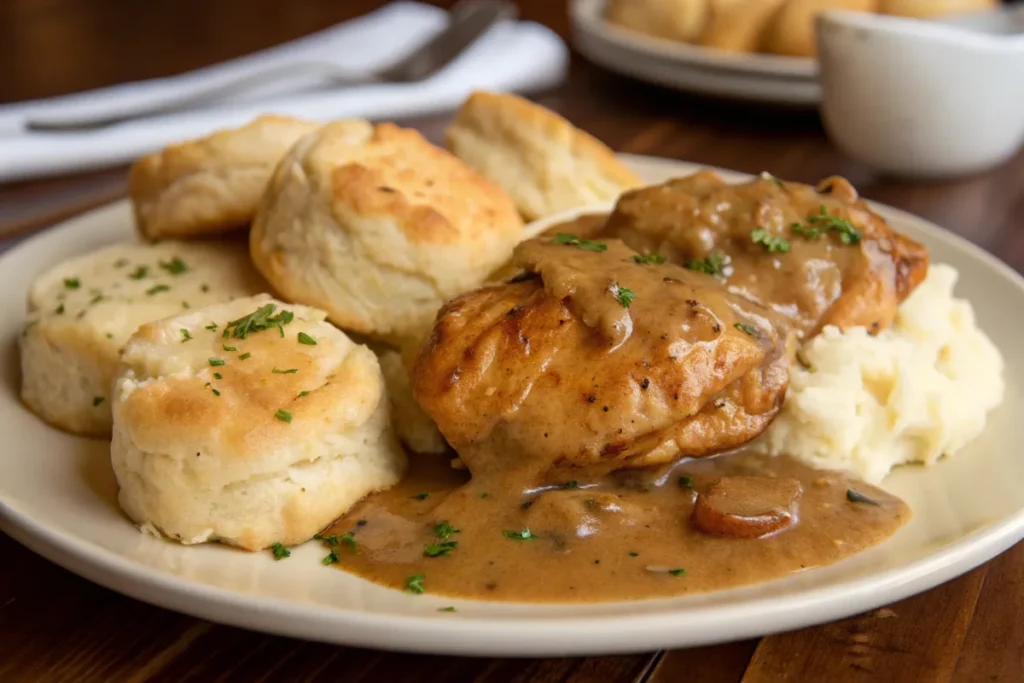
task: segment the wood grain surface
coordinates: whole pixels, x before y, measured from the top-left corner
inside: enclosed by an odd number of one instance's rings
[[[929,592],[845,621],[759,639],[693,649],[626,656],[564,659],[479,659],[396,654],[303,642],[216,625],[138,602],[91,584],[38,557],[0,533],[0,682],[19,682],[340,681],[551,682],[567,683],[872,682],[1024,682],[1024,545],[1019,545],[986,565]],[[968,179],[928,183],[906,182],[880,177],[838,152],[826,139],[816,113],[703,99],[637,83],[604,72],[574,56],[569,83],[535,98],[621,151],[658,155],[812,182],[828,174],[846,175],[868,197],[921,215],[987,248],[1019,271],[1024,269],[1024,152],[999,168]],[[372,9],[380,3],[364,0],[153,0],[6,0],[0,3],[0,103],[54,95],[135,79],[168,75],[286,41]],[[0,186],[0,249],[7,248],[19,237],[124,194],[125,172],[119,168],[75,176]],[[565,3],[552,0],[520,0],[521,14],[570,36]],[[446,115],[405,122],[439,141]]]

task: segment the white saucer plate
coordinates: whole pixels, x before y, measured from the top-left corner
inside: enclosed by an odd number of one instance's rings
[[[323,549],[315,542],[295,549],[289,559],[275,562],[269,552],[251,554],[216,545],[185,547],[140,534],[119,511],[107,442],[69,436],[42,423],[18,401],[17,337],[23,321],[26,290],[34,274],[64,259],[134,235],[128,203],[120,202],[77,217],[30,240],[0,257],[0,340],[4,344],[0,398],[0,528],[37,553],[86,578],[130,596],[184,613],[256,630],[342,644],[400,650],[471,655],[583,655],[684,647],[744,638],[842,618],[921,592],[983,563],[1024,537],[1024,459],[1020,452],[1018,419],[1024,409],[1023,279],[994,257],[924,220],[893,209],[877,207],[897,229],[927,244],[934,261],[955,265],[962,275],[957,294],[973,301],[981,324],[1005,355],[1007,390],[1005,404],[992,414],[986,432],[955,458],[927,470],[912,467],[894,473],[882,485],[907,501],[915,513],[911,522],[884,544],[832,566],[745,588],[669,599],[585,605],[487,603],[391,591],[321,564]],[[650,182],[693,172],[693,165],[643,157],[626,158]],[[455,605],[457,612],[437,612],[444,605]]]
[[[817,78],[817,63],[815,59],[763,54],[738,54],[645,35],[610,24],[603,19],[607,0],[572,0],[570,7],[574,47],[591,61],[607,69],[633,78],[683,91],[728,98],[799,107],[815,106],[821,101],[821,91]]]

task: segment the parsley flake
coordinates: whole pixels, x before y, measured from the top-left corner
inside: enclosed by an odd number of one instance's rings
[[[786,253],[790,251],[790,243],[788,239],[773,234],[766,229],[758,227],[754,229],[750,232],[750,236],[753,243],[762,245],[764,251],[771,253],[773,252]]]
[[[242,354],[239,357],[239,359],[244,361],[250,357],[251,357],[251,353],[247,352]]]
[[[854,245],[859,243],[862,238],[861,232],[848,220],[835,216],[831,216],[824,205],[820,205],[818,214],[809,216],[807,220],[807,225],[793,224],[792,228],[793,232],[808,240],[816,240],[826,233],[833,232],[837,233],[841,242],[845,245]]]
[[[310,391],[301,391],[298,395],[298,397],[304,397],[309,395],[310,393]]]
[[[406,590],[415,594],[423,594],[426,590],[423,584],[426,575],[421,573],[411,576],[406,579]]]
[[[675,568],[668,571],[669,574],[675,576],[680,576],[685,574],[686,572],[685,568]]]
[[[266,304],[247,316],[228,322],[223,332],[223,336],[245,339],[249,334],[277,327],[282,338],[284,337],[283,325],[290,323],[294,318],[294,314],[284,309],[276,315],[272,315],[276,309],[276,304]]]
[[[276,411],[274,416],[278,419],[284,422],[288,423],[292,423],[292,414],[289,412],[282,409]]]
[[[446,607],[441,607],[436,610],[439,612],[455,612],[456,610],[457,609],[453,606],[444,606]]]
[[[316,540],[320,541],[325,542],[332,546],[338,545],[338,540],[337,536],[324,536],[320,534],[316,534],[312,537]]]
[[[607,245],[602,242],[582,239],[571,233],[557,233],[554,238],[553,243],[561,245],[575,246],[584,250],[598,252],[603,252],[607,250]]]
[[[755,326],[747,323],[738,322],[734,323],[734,327],[748,335],[756,338],[760,337],[760,333],[759,329]]]
[[[858,503],[862,503],[874,506],[880,506],[880,503],[858,492],[848,488],[846,495],[847,499],[851,502]]]
[[[211,322],[209,325],[205,326],[204,330],[205,329],[212,331],[216,331],[218,329],[218,325],[214,322]]]
[[[163,261],[159,261],[159,266],[172,275],[178,275],[187,271],[188,269],[187,265],[183,260],[176,256],[167,262]]]
[[[208,361],[209,365],[214,367],[221,366],[225,365],[225,361],[221,359],[209,358]]]
[[[677,481],[679,488],[689,489],[693,489],[693,478],[688,475],[681,475]]]
[[[328,555],[323,558],[322,563],[323,565],[328,566],[339,562],[339,557],[336,551],[332,550]]]
[[[431,543],[425,547],[423,554],[426,557],[431,557],[431,558],[450,555],[451,551],[459,546],[458,541],[443,541]]]
[[[415,495],[412,496],[413,499],[419,500],[421,501],[426,499],[429,495],[429,493],[419,493]]]
[[[625,308],[629,308],[631,304],[636,298],[636,293],[632,290],[614,283],[611,288],[614,298]]]
[[[283,369],[279,369],[275,367],[271,370],[273,374],[295,374],[299,371],[297,368]]]
[[[231,346],[224,344],[226,345],[222,345],[223,350],[226,352],[233,352],[237,351],[237,347]]]
[[[714,276],[720,276],[724,275],[725,255],[721,252],[716,250],[709,253],[706,258],[698,260],[691,260],[686,262],[685,267],[690,270],[703,273]]]
[[[64,314],[66,309],[65,308],[65,304],[62,302],[57,308],[54,312],[58,315]]]
[[[186,342],[193,339],[193,338],[188,329],[184,328],[179,328],[182,336],[182,343]]]
[[[75,290],[80,287],[80,282],[78,278],[65,278],[63,281],[64,287],[68,289]]]
[[[659,253],[653,252],[655,253],[649,253],[642,255],[634,255],[633,259],[635,263],[643,265],[651,265],[664,264],[666,261],[666,257]]]
[[[340,537],[340,541],[344,543],[350,547],[352,551],[357,553],[358,551],[355,539],[351,531],[344,534]]]
[[[524,527],[521,531],[517,532],[512,530],[503,530],[503,535],[508,538],[516,540],[535,540],[536,536],[532,534],[530,530]]]
[[[165,284],[159,284],[152,287],[146,291],[146,294],[151,296],[158,293],[163,292],[169,291],[170,287]]]
[[[140,280],[146,277],[148,273],[148,267],[141,265],[137,267],[136,266],[135,270],[128,274],[128,278],[135,280]]]
[[[304,332],[299,332],[297,336],[299,344],[310,345],[317,345],[316,340],[312,337]]]
[[[273,544],[272,549],[273,556],[276,561],[290,557],[291,553],[289,549],[285,547],[282,543],[278,542]]]
[[[213,373],[214,378],[218,379],[222,379],[222,374],[218,372],[214,372],[216,373]]]

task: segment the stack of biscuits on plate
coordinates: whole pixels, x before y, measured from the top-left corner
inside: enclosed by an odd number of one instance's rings
[[[679,41],[732,52],[760,52],[809,58],[815,55],[814,16],[823,10],[834,9],[882,13],[905,17],[926,19],[950,13],[990,8],[997,4],[999,0],[609,0],[605,15],[608,22],[627,29],[655,37]]]
[[[570,208],[613,198],[642,182],[601,143],[551,112],[512,95],[476,93],[462,106],[447,134],[447,150],[433,146],[416,131],[357,119],[323,124],[273,116],[170,147],[141,159],[131,169],[130,194],[140,241],[117,244],[71,259],[37,276],[29,294],[29,315],[21,340],[22,400],[42,419],[73,434],[109,438],[122,509],[145,531],[185,543],[218,541],[252,550],[307,541],[368,493],[394,485],[405,472],[405,451],[444,451],[446,443],[410,395],[407,369],[442,303],[485,282],[508,265],[514,246],[530,236],[523,222]]]

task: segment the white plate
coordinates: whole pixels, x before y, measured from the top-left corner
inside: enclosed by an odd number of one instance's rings
[[[835,565],[752,587],[687,597],[594,605],[521,605],[465,601],[387,590],[319,563],[324,551],[315,542],[294,550],[291,558],[275,563],[268,552],[251,554],[216,545],[189,548],[141,535],[118,510],[106,442],[71,437],[43,424],[18,402],[16,338],[23,319],[26,287],[34,273],[63,259],[133,235],[129,206],[124,201],[76,218],[25,243],[0,258],[0,338],[4,345],[0,399],[0,527],[31,549],[86,578],[136,598],[212,620],[269,632],[352,645],[441,653],[484,655],[560,655],[643,651],[663,647],[682,647],[754,636],[841,618],[920,592],[982,563],[1024,537],[1024,458],[1020,457],[1018,420],[1024,406],[1024,351],[1020,311],[1024,309],[1024,280],[982,250],[916,217],[891,209],[881,209],[896,228],[927,244],[934,260],[954,264],[963,274],[957,293],[974,301],[980,322],[1006,355],[1008,388],[1005,404],[992,415],[987,432],[957,457],[928,471],[908,468],[884,481],[885,488],[903,497],[915,511],[914,519],[887,543]],[[652,182],[694,171],[693,165],[641,157],[628,157],[637,171]],[[438,606],[456,604],[456,613],[438,613]]]
[[[821,91],[817,79],[817,63],[814,59],[764,54],[739,54],[645,35],[610,24],[603,19],[606,0],[571,0],[570,15],[574,31],[573,41],[576,49],[590,60],[613,71],[645,81],[685,91],[731,98],[798,106],[816,105],[821,100]]]

